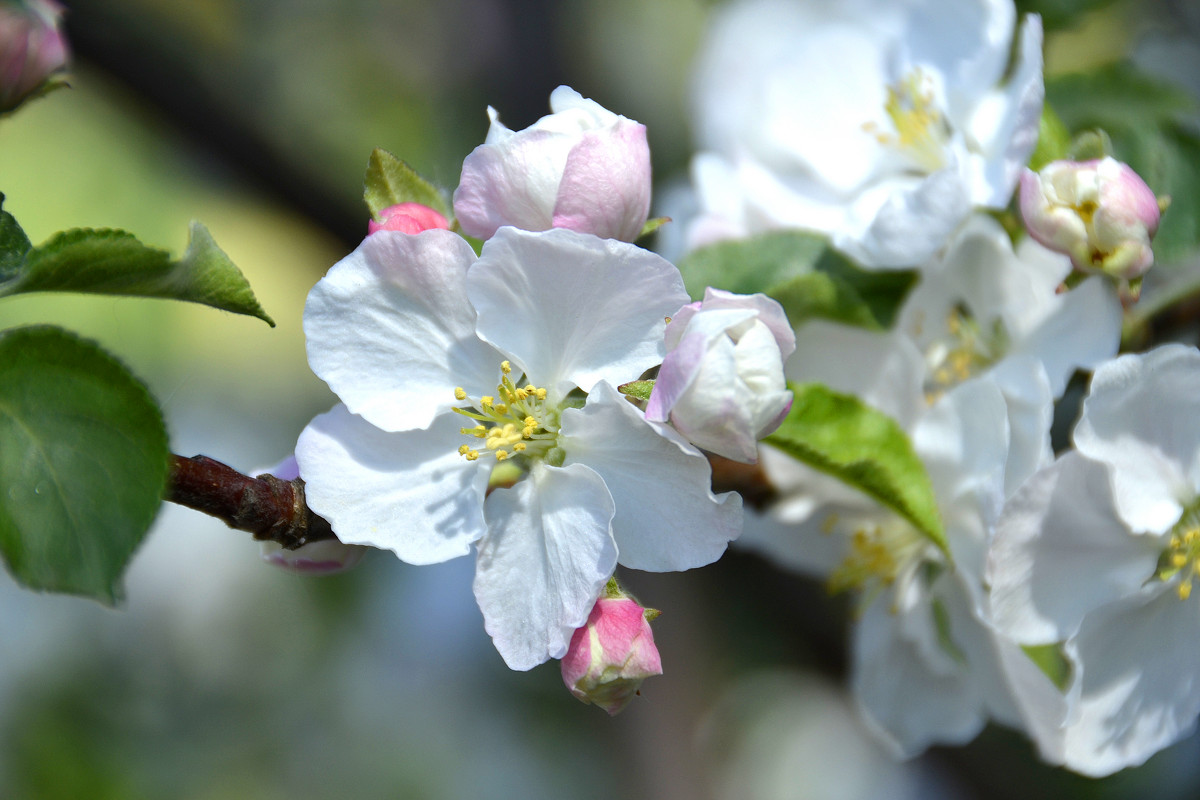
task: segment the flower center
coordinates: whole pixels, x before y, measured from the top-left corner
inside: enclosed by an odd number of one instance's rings
[[[882,522],[867,520],[862,524],[852,528],[848,556],[831,572],[827,585],[831,594],[851,590],[862,592],[864,606],[872,601],[885,589],[895,586],[902,589],[910,581],[921,573],[921,567],[926,564],[936,567],[944,563],[941,554],[931,542],[907,522],[893,517]],[[823,533],[829,535],[842,526],[837,514],[829,514],[821,525]]]
[[[477,421],[477,425],[460,428],[461,433],[480,442],[460,445],[458,451],[467,461],[477,461],[481,455],[490,455],[498,462],[519,457],[548,460],[552,463],[562,460],[554,455],[562,453],[557,444],[560,425],[560,409],[546,403],[547,390],[529,383],[519,387],[510,377],[512,369],[508,360],[501,363],[502,378],[494,396],[486,395],[477,399],[469,397],[462,387],[455,388],[455,398],[460,401],[470,400],[472,407],[453,409],[457,413]]]
[[[883,131],[873,122],[866,123],[863,128],[873,135],[881,145],[900,151],[920,169],[927,173],[935,172],[946,165],[946,149],[950,136],[950,127],[936,104],[931,80],[919,67],[888,87],[885,108],[895,133]]]
[[[1165,582],[1177,576],[1180,578],[1176,588],[1180,600],[1188,600],[1193,587],[1193,581],[1200,573],[1200,499],[1184,509],[1180,519],[1171,530],[1167,547],[1160,556],[1154,578]]]
[[[953,308],[947,315],[944,335],[934,340],[925,350],[927,376],[924,387],[925,399],[931,405],[952,388],[983,371],[1002,358],[1008,348],[1008,337],[1002,322],[998,317],[994,322],[991,331],[986,331],[962,304]]]

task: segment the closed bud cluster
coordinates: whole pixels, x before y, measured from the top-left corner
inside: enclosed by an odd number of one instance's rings
[[[433,208],[414,202],[404,202],[383,209],[379,214],[380,220],[371,219],[368,223],[368,235],[383,231],[396,231],[413,234],[432,229],[449,229],[450,225],[444,216]]]

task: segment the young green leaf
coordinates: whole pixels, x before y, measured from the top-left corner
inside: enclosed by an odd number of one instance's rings
[[[24,261],[31,244],[23,230],[12,215],[2,210],[4,195],[0,192],[0,284],[17,273]]]
[[[386,150],[377,147],[370,156],[364,183],[364,200],[372,216],[378,220],[381,210],[400,203],[415,202],[433,208],[448,219],[452,218],[449,206],[441,192],[417,173],[412,167]]]
[[[747,239],[724,241],[694,251],[683,258],[679,265],[689,292],[694,298],[702,298],[705,287],[712,286],[743,294],[763,292],[783,303],[793,327],[806,318],[822,318],[872,328],[889,328],[905,296],[916,281],[916,272],[892,270],[869,271],[860,268],[853,261],[832,248],[823,236],[806,231],[787,230],[764,233]]]
[[[76,229],[58,233],[45,243],[28,251],[21,266],[5,281],[0,281],[0,296],[39,291],[63,291],[125,295],[189,301],[259,318],[274,326],[274,322],[260,306],[242,273],[216,244],[203,224],[192,222],[188,247],[181,259],[174,262],[166,251],[144,245],[132,234],[116,229]]]
[[[853,396],[835,392],[822,384],[791,385],[794,395],[792,408],[781,426],[764,441],[811,467],[827,473],[862,492],[897,513],[943,550],[947,549],[945,534],[930,480],[907,435],[894,420]]]
[[[0,497],[0,552],[13,576],[28,588],[84,595],[112,605],[121,597],[121,575],[152,522],[161,503],[168,472],[168,443],[161,413],[144,386],[127,369],[98,346],[57,327],[37,326],[0,331]]]

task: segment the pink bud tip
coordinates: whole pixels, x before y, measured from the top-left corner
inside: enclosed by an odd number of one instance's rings
[[[414,202],[405,202],[385,208],[379,214],[381,221],[368,220],[368,235],[385,230],[414,234],[431,229],[449,229],[449,222],[442,214],[430,207]]]

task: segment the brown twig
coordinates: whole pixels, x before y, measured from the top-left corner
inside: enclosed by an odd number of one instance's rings
[[[205,456],[185,457],[171,455],[170,476],[164,499],[221,519],[232,528],[250,532],[256,540],[275,541],[287,549],[294,549],[315,541],[336,538],[328,522],[306,506],[303,479],[287,481],[268,474],[257,478],[249,477],[220,462]]]

